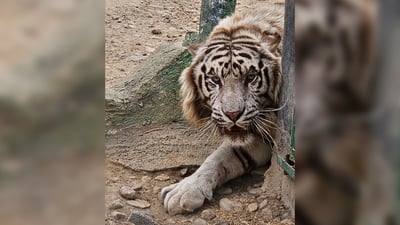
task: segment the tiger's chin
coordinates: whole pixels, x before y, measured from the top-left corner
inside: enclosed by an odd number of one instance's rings
[[[249,129],[244,128],[234,125],[236,126],[230,127],[232,128],[221,127],[220,130],[221,135],[228,139],[232,142],[240,143],[244,143],[247,142],[251,135]]]

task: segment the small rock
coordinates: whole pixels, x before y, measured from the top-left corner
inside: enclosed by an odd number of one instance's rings
[[[127,215],[121,212],[116,211],[112,211],[114,212],[111,212],[111,217],[112,217],[117,220],[126,220],[127,216]]]
[[[209,209],[206,209],[202,211],[200,215],[200,217],[208,221],[209,221],[215,218],[216,216],[213,210]]]
[[[262,189],[260,188],[252,188],[248,190],[249,193],[253,195],[258,196],[262,194]]]
[[[226,198],[222,198],[219,203],[220,208],[225,211],[238,211],[242,209],[243,207],[242,203],[230,200]]]
[[[204,220],[199,218],[197,219],[193,222],[193,225],[208,225],[208,223]]]
[[[136,197],[136,192],[133,188],[126,186],[122,186],[119,191],[121,196],[126,199],[130,199],[129,200],[137,198]]]
[[[264,200],[260,203],[259,208],[262,209],[266,207],[268,203],[268,200],[266,199]]]
[[[256,202],[261,202],[267,198],[265,195],[260,195],[262,196],[257,196],[256,200],[258,201]]]
[[[145,208],[149,208],[151,205],[150,203],[144,200],[136,199],[138,200],[133,200],[127,201],[127,204],[131,206],[143,209]]]
[[[218,194],[225,195],[231,194],[233,192],[232,188],[228,187],[222,187],[218,189],[217,192]]]
[[[262,187],[263,183],[257,183],[253,185],[254,188],[258,188]]]
[[[170,177],[169,176],[165,174],[162,174],[157,176],[153,179],[160,181],[166,181],[170,179]]]
[[[150,47],[146,46],[145,47],[145,51],[149,52],[150,53],[154,52],[155,48]]]
[[[154,29],[150,32],[153,34],[158,35],[162,34],[162,31],[159,29]]]
[[[188,172],[188,168],[184,168],[180,170],[180,176],[182,176],[182,177],[186,175]]]
[[[147,213],[143,211],[133,211],[128,219],[128,220],[130,223],[132,225],[132,223],[138,225],[146,224],[147,225],[156,225],[156,224],[151,216]]]
[[[262,209],[262,215],[264,219],[264,220],[269,221],[273,219],[274,218],[272,210],[269,208],[266,208]]]
[[[148,176],[143,176],[141,179],[143,183],[147,183],[151,181],[152,178]]]
[[[121,199],[116,199],[118,200],[114,200],[109,207],[109,209],[118,209],[123,208],[124,205]]]
[[[228,222],[223,219],[219,218],[217,218],[212,221],[214,225],[228,225]]]
[[[250,204],[249,204],[247,208],[249,212],[253,212],[257,211],[258,207],[258,204],[256,203],[252,203]]]
[[[131,185],[131,188],[135,190],[138,190],[142,188],[143,184],[144,183],[135,183]]]
[[[161,191],[161,187],[156,186],[154,187],[153,188],[153,193],[155,193],[155,194],[160,192]]]

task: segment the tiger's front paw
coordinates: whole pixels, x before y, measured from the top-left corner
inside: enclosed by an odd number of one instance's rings
[[[197,177],[192,175],[175,184],[166,187],[161,190],[161,199],[166,210],[170,215],[174,215],[179,214],[186,212],[192,212],[203,205],[205,198],[212,200],[212,187],[210,182],[206,182],[202,180]]]

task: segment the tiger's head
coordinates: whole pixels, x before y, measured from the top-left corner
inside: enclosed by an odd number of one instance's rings
[[[258,27],[243,26],[230,28],[216,28],[205,43],[190,46],[189,50],[194,57],[190,66],[184,70],[180,78],[183,113],[189,122],[204,129],[220,134],[232,141],[245,141],[250,137],[256,135],[266,140],[272,139],[276,126],[276,111],[278,104],[278,95],[281,82],[280,54],[281,38],[279,32],[264,31]]]

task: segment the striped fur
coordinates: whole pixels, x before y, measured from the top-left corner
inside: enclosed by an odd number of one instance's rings
[[[254,128],[255,118],[260,117],[275,118],[274,112],[268,112],[268,116],[263,110],[277,108],[278,95],[281,82],[281,70],[280,66],[281,54],[281,38],[283,31],[283,5],[267,5],[267,7],[259,7],[258,9],[236,14],[223,20],[216,26],[208,39],[205,43],[193,45],[189,49],[194,56],[192,64],[184,70],[180,78],[184,115],[190,123],[201,127],[211,119],[220,128],[229,128],[235,125],[242,128],[262,136],[266,135]],[[237,122],[233,123],[225,114],[226,111],[243,112]],[[263,130],[274,132],[264,125]],[[272,137],[264,137],[269,139]]]
[[[171,214],[191,212],[203,205],[205,199],[212,199],[214,189],[226,182],[241,175],[255,167],[265,165],[271,158],[271,145],[276,127],[276,112],[278,108],[278,96],[281,79],[280,61],[281,57],[281,37],[283,29],[283,6],[269,5],[263,5],[249,12],[239,13],[223,20],[216,26],[208,39],[205,43],[192,45],[189,49],[194,56],[193,61],[189,67],[184,70],[180,78],[183,109],[184,114],[188,121],[200,127],[203,132],[208,133],[219,131],[224,137],[223,143],[209,156],[195,173],[175,184],[170,185],[162,189],[161,196],[165,209]]]

